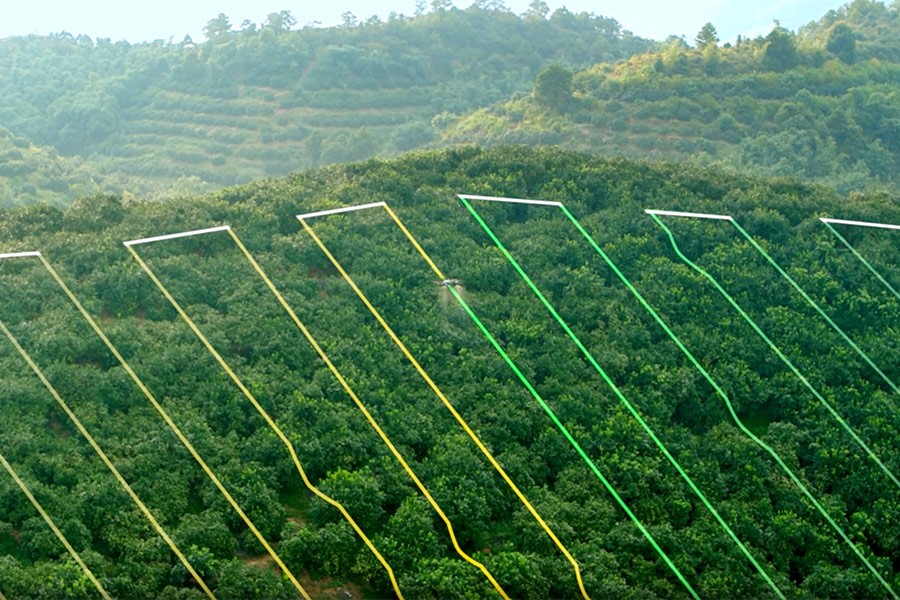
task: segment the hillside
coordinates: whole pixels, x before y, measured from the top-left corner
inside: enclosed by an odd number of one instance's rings
[[[536,6],[522,15],[477,6],[360,22],[349,14],[343,27],[298,29],[290,12],[272,13],[263,24],[244,23],[238,28],[223,14],[206,24],[207,40],[132,44],[65,34],[0,39],[0,126],[42,156],[29,166],[31,177],[22,178],[21,163],[0,166],[15,173],[0,176],[3,206],[44,201],[63,206],[81,195],[97,192],[120,194],[127,198],[172,199],[307,168],[430,147],[511,144],[559,146],[606,155],[690,161],[768,175],[797,177],[830,185],[843,193],[865,189],[890,189],[900,183],[900,42],[900,9],[874,0],[855,0],[795,33],[777,27],[768,36],[720,46],[713,27],[689,44],[675,37],[662,44],[634,37],[613,19],[560,9],[548,15]]]
[[[867,0],[856,0],[795,33],[776,27],[767,37],[719,46],[713,29],[689,46],[683,40],[671,40],[661,49],[617,62],[604,62],[575,73],[563,71],[547,86],[552,93],[521,95],[444,124],[440,143],[555,145],[605,154],[713,163],[744,171],[818,181],[847,192],[867,188],[897,188],[900,177],[900,7]]]
[[[632,36],[611,19],[559,10],[549,15],[538,12],[519,16],[498,9],[437,10],[412,18],[396,15],[386,21],[347,22],[344,27],[292,29],[296,24],[290,12],[272,13],[264,24],[244,23],[238,28],[223,14],[206,24],[207,39],[133,44],[64,34],[0,39],[0,126],[64,156],[82,158],[101,190],[143,197],[170,197],[330,163],[393,154],[432,143],[436,136],[432,121],[494,103],[513,93],[530,90],[537,72],[556,60],[579,69],[601,60],[614,61],[652,48],[655,43]],[[75,199],[82,189],[42,189],[58,203]]]
[[[127,203],[103,195],[79,200],[66,210],[38,206],[0,212],[0,252],[40,250],[84,306],[287,567],[314,597],[388,597],[395,593],[387,572],[340,513],[306,489],[284,443],[289,442],[311,483],[340,503],[387,562],[406,597],[498,597],[497,587],[513,598],[581,597],[571,558],[578,565],[586,596],[626,598],[737,597],[885,598],[900,589],[899,456],[897,452],[900,310],[897,232],[836,224],[835,228],[893,289],[875,277],[817,217],[900,223],[897,195],[840,195],[824,187],[687,165],[605,159],[555,150],[462,148],[302,172],[175,203]],[[0,320],[28,353],[219,598],[294,598],[297,591],[64,294],[38,257],[0,259]],[[201,598],[202,591],[112,477],[14,347],[5,340],[0,359],[0,450],[113,597]],[[0,590],[7,597],[95,597],[94,589],[8,475],[0,479]],[[460,548],[455,549],[445,524],[225,231],[131,246],[285,435],[278,437],[122,245],[122,241],[230,224],[452,525]],[[590,358],[578,349],[462,204],[456,193],[561,201],[695,360],[676,344],[557,207],[470,202],[577,337]],[[428,386],[295,217],[298,213],[386,201],[447,278],[457,278],[466,291],[444,284],[382,208],[305,220],[377,309],[435,385]],[[778,356],[703,275],[686,264],[645,208],[731,215],[880,370],[880,376],[728,221],[661,217],[686,257],[713,276],[794,368]],[[455,298],[463,298],[519,371],[521,380]],[[435,392],[437,387],[485,447],[480,450]],[[486,454],[522,494],[518,496]]]
[[[68,204],[70,198],[95,194],[101,189],[98,183],[99,178],[86,167],[81,159],[61,157],[53,148],[39,148],[26,138],[0,128],[0,208],[10,208],[14,206],[41,203],[55,204],[60,206]]]

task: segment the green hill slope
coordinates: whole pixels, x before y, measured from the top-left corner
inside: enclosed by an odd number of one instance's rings
[[[441,137],[443,143],[505,143],[550,144],[602,153],[716,163],[763,174],[798,177],[827,183],[844,192],[867,187],[896,187],[900,180],[900,57],[896,40],[900,39],[900,8],[866,0],[857,0],[795,34],[776,28],[768,37],[741,41],[733,47],[719,47],[713,40],[693,48],[676,39],[661,50],[616,63],[599,64],[574,74],[570,86],[565,80],[555,84],[562,100],[524,95],[445,124]]]
[[[8,131],[0,129],[0,208],[10,208],[15,206],[40,203],[63,205],[68,204],[69,198],[96,193],[101,189],[97,182],[102,178],[91,172],[81,159],[62,157],[53,148],[38,148],[26,138],[14,135]]]
[[[125,203],[107,196],[80,200],[65,211],[39,206],[0,212],[0,252],[41,250],[302,584],[315,596],[390,596],[394,591],[385,570],[337,511],[306,490],[284,446],[123,247],[121,241],[230,223],[453,524],[462,551],[484,565],[511,598],[580,597],[573,566],[409,363],[294,216],[299,213],[377,202],[388,202],[447,277],[461,280],[467,302],[657,544],[658,553],[444,287],[382,208],[306,221],[384,317],[580,567],[585,590],[592,598],[690,597],[664,554],[699,597],[852,597],[881,598],[900,588],[898,487],[825,407],[826,401],[896,477],[899,396],[886,381],[900,382],[900,301],[817,218],[823,216],[900,224],[898,197],[856,194],[849,200],[825,188],[692,166],[594,158],[557,150],[454,149],[305,172],[176,203]],[[285,434],[312,483],[341,502],[391,567],[405,597],[490,597],[497,594],[485,575],[456,552],[445,526],[225,232],[134,246]],[[35,257],[0,259],[0,319],[35,360],[219,597],[290,598],[296,592]],[[89,448],[9,342],[0,353],[0,449],[114,597],[196,598],[201,592]],[[89,597],[93,589],[5,473],[0,482],[0,591],[7,597]],[[454,195],[461,193],[562,201],[731,400],[729,406],[556,207],[472,203],[621,392],[617,395],[572,343]],[[663,218],[685,255],[717,279],[822,397],[817,398],[701,274],[685,265],[644,208],[730,214],[879,367],[883,378],[828,325],[728,221]],[[896,231],[834,226],[895,290],[899,284]],[[730,536],[631,414],[626,399],[735,535]]]
[[[209,22],[206,42],[132,44],[64,35],[0,39],[0,126],[68,156],[81,156],[106,184],[101,188],[143,196],[175,195],[191,188],[203,192],[202,184],[229,185],[319,165],[395,153],[427,145],[436,139],[432,121],[436,115],[465,112],[530,88],[536,73],[555,60],[580,68],[601,60],[616,60],[651,48],[655,43],[632,36],[611,19],[561,10],[545,17],[474,8],[436,11],[413,18],[396,16],[385,22],[348,23],[347,27],[290,29],[294,22],[289,12],[271,14],[265,24],[246,23],[238,30],[223,16]]]

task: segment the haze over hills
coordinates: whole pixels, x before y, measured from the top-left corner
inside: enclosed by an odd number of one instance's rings
[[[208,23],[208,41],[133,45],[62,36],[0,40],[0,89],[5,95],[0,120],[12,133],[68,156],[79,156],[91,166],[97,191],[126,192],[137,197],[178,193],[203,190],[205,183],[221,186],[324,164],[407,150],[429,144],[435,137],[435,116],[461,113],[530,89],[538,72],[553,61],[586,67],[599,58],[614,60],[651,48],[655,43],[625,34],[614,20],[567,12],[521,17],[497,10],[441,10],[412,19],[397,18],[384,23],[362,23],[340,28],[291,30],[292,16],[286,12],[271,15],[264,25],[235,31],[226,17]],[[60,202],[70,201],[76,192],[60,188],[32,190],[14,177],[6,183],[14,202],[26,203],[42,197]]]
[[[628,34],[616,20],[565,11],[518,15],[480,8],[442,10],[412,18],[295,30],[291,13],[273,13],[264,23],[239,30],[226,18],[209,21],[207,41],[131,45],[64,36],[13,38],[0,41],[0,90],[4,92],[0,124],[33,150],[0,178],[0,201],[7,205],[45,200],[62,205],[85,193],[108,192],[146,198],[173,197],[315,166],[453,143],[562,143],[590,151],[679,159],[692,157],[765,172],[823,180],[847,191],[894,181],[896,158],[890,124],[896,113],[892,68],[896,64],[897,8],[866,0],[857,1],[788,37],[798,53],[796,63],[779,70],[763,62],[769,39],[745,40],[739,47],[697,51],[672,41],[666,46]],[[555,62],[576,73],[574,93],[577,109],[551,115],[530,100],[539,73]],[[832,87],[864,108],[873,102],[878,118],[847,118],[846,133],[832,131],[841,116],[824,125],[829,102],[837,102]],[[806,114],[801,139],[782,129],[775,116],[778,104],[789,100]],[[841,23],[850,28],[849,40],[859,47],[858,57],[846,63],[828,48],[830,31]],[[55,162],[54,152],[76,160],[59,160],[51,178],[27,178],[40,167],[27,159],[40,154]],[[824,156],[811,168],[809,152]],[[766,89],[767,99],[753,96]]]
[[[797,35],[779,28],[765,37],[721,46],[712,30],[698,35],[693,48],[674,40],[654,52],[634,56],[617,63],[602,63],[574,73],[560,68],[529,96],[522,96],[447,122],[441,133],[441,143],[506,144],[551,144],[605,154],[714,163],[735,169],[819,181],[838,188],[843,193],[868,187],[897,188],[900,177],[900,7],[888,8],[878,2],[856,1],[803,28]]]
[[[328,27],[342,25],[348,13],[364,22],[374,16],[386,21],[393,14],[411,17],[434,8],[429,0],[345,0],[339,4],[315,3],[287,6],[282,2],[263,0],[249,3],[244,0],[202,0],[186,4],[171,0],[159,0],[152,4],[132,4],[125,10],[111,10],[103,0],[83,0],[76,5],[56,5],[49,7],[39,1],[9,5],[0,24],[0,37],[35,34],[44,35],[61,32],[135,43],[159,40],[177,41],[188,35],[198,40],[203,38],[203,26],[212,16],[222,13],[228,15],[236,26],[245,22],[263,23],[267,15],[290,8],[300,27],[315,24]],[[735,0],[708,0],[678,5],[658,0],[608,0],[599,5],[591,0],[550,0],[547,4],[550,12],[563,7],[574,13],[587,12],[615,19],[638,36],[662,41],[671,35],[690,37],[707,21],[715,22],[725,41],[733,41],[739,34],[749,38],[766,34],[775,19],[788,29],[795,30],[841,4],[839,0],[783,0],[748,3]],[[532,0],[459,0],[443,4],[461,9],[476,5],[486,8],[500,8],[516,14],[524,14],[531,8]]]

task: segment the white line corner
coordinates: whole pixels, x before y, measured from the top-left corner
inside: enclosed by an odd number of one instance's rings
[[[230,230],[231,225],[225,225],[209,228],[189,231],[139,239],[131,240],[122,242],[126,246],[131,246],[167,240],[201,235]]]
[[[17,258],[26,257],[37,257],[42,255],[39,251],[26,251],[23,252],[0,253],[0,260],[5,259]]]
[[[383,201],[379,202],[369,203],[360,205],[340,207],[338,208],[312,212],[296,215],[296,218],[301,221],[306,219],[335,214],[357,211],[364,210],[377,207],[386,206],[386,202]]]
[[[514,198],[461,194],[457,194],[457,197],[469,200],[478,200],[495,202],[524,204],[550,206],[556,206],[561,207],[563,203],[556,201],[552,201]]]
[[[848,225],[875,228],[898,230],[900,230],[900,225],[883,223],[869,222],[848,220],[829,218],[821,217],[820,220],[824,223],[828,223]]]
[[[645,209],[645,213],[652,215],[658,215],[691,218],[709,219],[716,220],[724,220],[733,221],[733,217],[729,215],[724,215],[704,213],[697,213],[676,211],[649,209]]]

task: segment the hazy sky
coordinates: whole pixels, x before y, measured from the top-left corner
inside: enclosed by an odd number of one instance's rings
[[[70,33],[137,42],[158,39],[180,41],[186,33],[201,41],[203,26],[220,12],[226,14],[236,29],[245,18],[261,24],[268,13],[289,10],[301,26],[316,21],[326,25],[338,24],[342,12],[350,11],[362,20],[376,14],[385,18],[391,11],[411,16],[415,9],[415,0],[339,0],[331,2],[299,0],[5,0],[6,7],[0,17],[0,37],[66,31]],[[690,2],[675,2],[668,0],[545,0],[552,10],[564,6],[574,13],[584,11],[614,18],[626,29],[645,37],[664,40],[669,34],[684,35],[690,41],[705,22],[710,21],[717,27],[722,41],[731,41],[739,34],[750,36],[769,33],[773,19],[779,19],[782,25],[792,30],[845,3],[840,0],[694,0]],[[515,13],[525,12],[530,0],[505,0],[505,5]],[[472,0],[453,0],[456,7],[465,8],[472,4]]]

